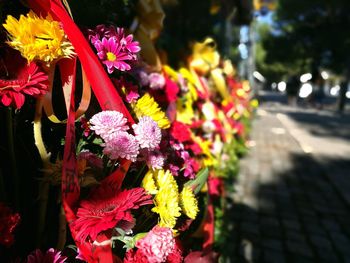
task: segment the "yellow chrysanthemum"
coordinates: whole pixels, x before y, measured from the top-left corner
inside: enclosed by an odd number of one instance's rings
[[[148,193],[152,194],[156,193],[154,200],[155,206],[152,210],[153,212],[158,213],[160,217],[159,226],[164,227],[175,228],[177,218],[181,215],[181,209],[179,205],[179,200],[178,187],[176,182],[173,176],[170,171],[158,170],[157,171],[149,170],[145,176],[143,180],[142,185]]]
[[[165,187],[161,189],[160,189],[156,195],[154,200],[155,204],[155,206],[152,210],[153,212],[158,213],[160,217],[159,226],[164,227],[174,228],[175,227],[177,218],[181,215],[180,210],[178,198],[179,200],[179,198],[177,190],[171,187],[165,188]]]
[[[60,58],[66,57],[71,57],[75,54],[72,46],[61,28],[59,23],[53,20],[51,16],[47,16],[45,19],[37,16],[34,12],[30,11],[27,16],[21,15],[18,20],[10,15],[6,18],[6,23],[3,25],[10,35],[10,40],[8,44],[15,49],[20,51],[23,57],[27,59],[28,61],[39,60],[49,63]]]
[[[161,169],[154,172],[156,183],[159,189],[170,187],[169,188],[177,189],[175,190],[178,191],[178,187],[176,182],[173,176],[169,170],[163,171],[165,170]]]
[[[143,116],[148,116],[152,118],[157,123],[160,128],[165,129],[170,127],[170,123],[164,112],[159,108],[159,106],[151,96],[147,93],[139,99],[133,107],[136,114],[138,118],[142,117]]]
[[[142,182],[141,186],[148,192],[146,193],[153,194],[151,195],[157,194],[158,190],[157,186],[156,188],[156,183],[153,177],[153,173],[152,170],[149,170],[146,174],[142,181]]]
[[[180,203],[183,213],[192,219],[195,219],[197,215],[199,210],[198,207],[198,202],[194,195],[194,194],[191,188],[187,186],[185,186],[182,191],[180,195]]]

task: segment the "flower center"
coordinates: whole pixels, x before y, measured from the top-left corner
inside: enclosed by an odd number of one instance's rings
[[[115,54],[111,52],[107,52],[106,54],[108,62],[109,61],[115,61],[116,59],[116,58]]]

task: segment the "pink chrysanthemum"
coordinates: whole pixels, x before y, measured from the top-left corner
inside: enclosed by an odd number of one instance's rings
[[[111,135],[104,145],[103,153],[109,156],[109,158],[113,160],[117,160],[119,158],[124,158],[132,161],[135,162],[138,154],[139,154],[139,144],[136,138],[132,135],[126,132],[116,132]]]
[[[148,166],[149,167],[150,167],[154,170],[158,169],[162,169],[164,165],[165,157],[158,151],[151,150],[153,151],[144,150],[143,154],[145,157],[146,162]]]
[[[167,257],[173,250],[175,246],[175,240],[173,236],[171,228],[167,228],[156,226],[144,237],[136,242],[136,246],[148,259],[149,263],[160,263],[165,261]]]
[[[93,242],[101,232],[112,229],[120,223],[126,222],[133,223],[134,219],[131,213],[131,210],[137,209],[141,206],[149,204],[152,204],[151,196],[146,194],[145,190],[142,188],[134,188],[129,190],[117,191],[112,190],[110,187],[102,187],[96,191],[89,200],[85,200],[81,201],[77,213],[77,219],[72,223],[72,227],[77,233],[76,238],[83,242],[89,237]]]
[[[132,126],[134,130],[136,139],[139,143],[141,148],[154,149],[158,146],[160,142],[162,137],[161,130],[158,125],[152,118],[148,116],[145,116],[140,118],[138,124],[135,124]]]
[[[37,249],[30,254],[27,258],[27,263],[62,263],[66,262],[67,257],[61,255],[61,251],[56,250],[52,248],[48,249],[45,254],[39,249]]]
[[[122,131],[126,131],[130,128],[127,125],[127,120],[122,113],[121,113],[117,111],[103,111],[94,115],[89,121],[91,125],[91,130],[94,130],[96,134],[101,136],[105,141],[109,140],[109,139],[114,133]]]
[[[117,69],[121,71],[127,71],[131,69],[131,67],[126,61],[135,59],[131,56],[131,55],[124,51],[122,46],[117,40],[114,36],[108,39],[104,37],[101,41],[97,41],[95,42],[95,46],[98,52],[97,54],[102,62],[102,63],[106,65],[108,73],[113,73],[114,69]]]
[[[39,68],[34,62],[29,64],[22,67],[19,71],[16,79],[10,80],[0,79],[0,100],[3,105],[6,106],[12,105],[16,107],[16,109],[20,109],[23,105],[25,101],[25,95],[29,95],[35,97],[37,97],[46,93],[48,89],[48,76],[43,72]]]
[[[163,89],[165,85],[166,81],[163,75],[162,75],[158,73],[151,73],[149,76],[149,84],[150,88],[156,90]]]

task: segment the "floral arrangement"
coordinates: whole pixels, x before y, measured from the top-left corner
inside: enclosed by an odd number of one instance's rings
[[[193,46],[193,54],[185,67],[176,70],[164,64],[160,70],[154,70],[140,55],[142,45],[128,29],[112,25],[100,25],[83,31],[74,22],[65,1],[54,0],[48,1],[28,0],[29,12],[20,15],[19,20],[9,13],[3,25],[6,38],[1,48],[5,55],[2,62],[9,74],[0,76],[0,107],[17,110],[9,111],[8,128],[12,129],[13,117],[31,107],[33,130],[33,150],[40,159],[41,167],[38,171],[38,210],[36,236],[38,247],[31,252],[25,250],[18,254],[13,250],[5,250],[9,259],[26,258],[26,262],[193,262],[200,260],[215,262],[219,256],[215,251],[215,228],[220,217],[216,212],[223,209],[220,200],[225,194],[224,179],[231,179],[237,168],[237,155],[244,153],[249,127],[247,123],[257,102],[250,100],[250,88],[246,82],[239,82],[221,61],[211,38]],[[4,204],[0,204],[0,218],[2,222],[0,244],[7,249],[16,245],[16,229],[27,218],[20,213],[26,210],[14,199],[15,213]],[[13,164],[15,195],[20,195],[18,182],[20,178]],[[50,208],[48,200],[54,190],[57,195],[56,209]],[[55,230],[59,233],[47,239],[44,233]],[[55,214],[59,220],[47,222],[50,214]],[[26,248],[34,247],[27,238]],[[56,94],[59,88],[61,97]]]

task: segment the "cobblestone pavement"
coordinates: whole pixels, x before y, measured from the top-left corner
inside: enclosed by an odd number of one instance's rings
[[[314,153],[308,153],[302,146],[298,137],[304,134],[291,135],[289,126],[278,117],[278,112],[268,106],[262,106],[253,124],[253,128],[251,137],[253,146],[248,155],[241,162],[241,171],[236,186],[236,192],[232,195],[233,200],[229,207],[230,223],[228,227],[231,232],[229,246],[230,255],[228,262],[264,262],[268,263],[315,262],[350,262],[350,199],[346,199],[350,192],[350,156],[317,154],[317,145]],[[350,146],[348,138],[344,138],[344,142]]]

